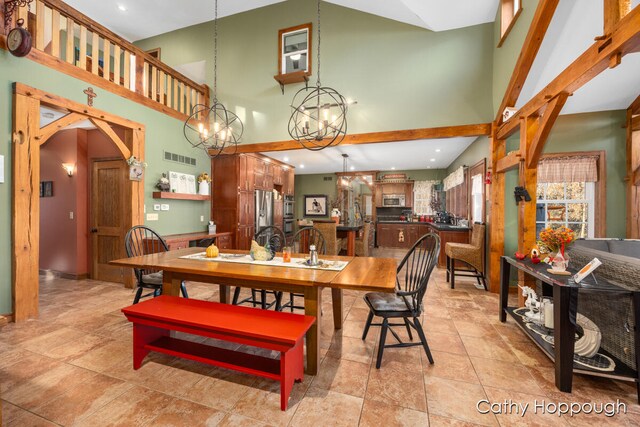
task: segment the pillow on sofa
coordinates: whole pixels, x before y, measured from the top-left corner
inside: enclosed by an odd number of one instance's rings
[[[640,258],[640,241],[636,240],[609,240],[608,242],[609,252],[613,254],[636,258]]]
[[[579,239],[574,242],[574,246],[578,246],[596,250],[607,252],[610,250],[608,245],[609,239]]]

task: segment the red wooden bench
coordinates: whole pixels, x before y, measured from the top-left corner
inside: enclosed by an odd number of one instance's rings
[[[265,310],[163,295],[122,309],[128,320],[133,323],[133,369],[139,369],[143,360],[150,351],[155,351],[280,381],[281,389],[281,410],[286,410],[289,396],[293,387],[294,381],[302,381],[304,373],[303,350],[303,339],[307,331],[315,321],[314,317],[296,314]],[[177,331],[278,351],[281,355],[279,360],[171,337],[170,331]]]

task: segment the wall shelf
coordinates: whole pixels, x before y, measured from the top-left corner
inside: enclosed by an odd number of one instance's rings
[[[280,84],[281,90],[284,96],[284,86],[288,84],[299,83],[304,82],[307,86],[309,79],[309,73],[305,71],[299,71],[285,74],[279,74],[274,76],[274,79]]]
[[[153,192],[153,199],[163,199],[186,200],[192,200],[205,201],[210,200],[211,195],[188,194],[168,192]]]

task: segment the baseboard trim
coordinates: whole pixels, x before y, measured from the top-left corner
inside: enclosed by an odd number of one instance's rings
[[[0,327],[4,326],[7,322],[8,323],[14,322],[14,314],[12,313],[8,314],[0,314]]]
[[[77,274],[73,274],[61,272],[54,270],[46,270],[40,269],[39,272],[40,275],[51,275],[57,278],[62,278],[72,280],[84,280],[89,278],[89,273]]]

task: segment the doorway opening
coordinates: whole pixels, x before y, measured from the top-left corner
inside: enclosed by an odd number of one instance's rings
[[[75,210],[62,211],[69,220],[78,218],[77,211],[84,209],[87,224],[96,230],[85,246],[92,259],[98,258],[98,262],[88,269],[95,277],[119,275],[126,287],[133,287],[133,278],[130,273],[115,272],[105,267],[110,259],[124,257],[123,235],[130,227],[143,223],[144,181],[129,181],[129,170],[125,160],[132,156],[143,161],[145,130],[142,125],[106,112],[59,97],[19,83],[15,83],[13,112],[12,199],[12,286],[14,316],[15,322],[38,316],[39,258],[41,251],[48,251],[46,247],[41,247],[40,237],[41,233],[40,213],[45,214],[46,202],[40,195],[46,193],[56,194],[55,181],[41,179],[42,149],[51,138],[67,127],[88,120],[96,129],[97,134],[109,141],[117,154],[117,159],[105,167],[99,167],[111,162],[91,162],[86,154],[78,155],[82,150],[76,141],[76,165],[65,164],[75,174],[79,164],[85,162],[84,168],[88,181],[75,186]],[[60,112],[61,116],[48,124],[41,126],[40,115],[42,107]],[[120,190],[121,194],[115,197],[105,192],[108,188]],[[91,209],[100,221],[89,221]],[[71,178],[65,168],[63,178]],[[103,215],[98,212],[95,208],[101,206]],[[61,171],[63,162],[57,161]],[[118,221],[117,229],[111,225]]]

